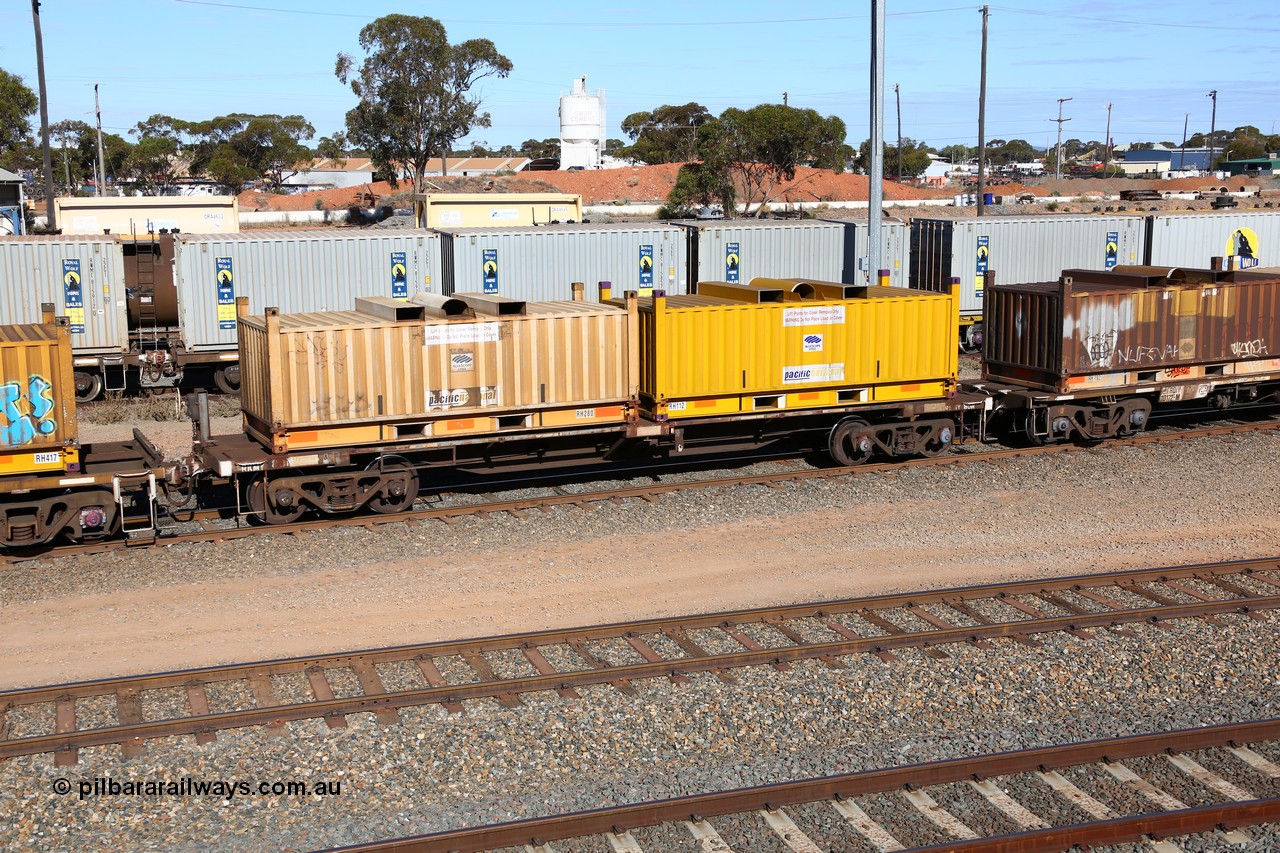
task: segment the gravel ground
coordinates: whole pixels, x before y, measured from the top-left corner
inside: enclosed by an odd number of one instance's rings
[[[7,850],[303,850],[494,821],[1010,749],[1271,716],[1280,702],[1280,680],[1274,666],[1280,643],[1272,624],[1229,615],[1223,628],[1187,621],[1170,631],[1140,625],[1132,638],[1103,632],[1088,641],[1064,635],[1045,636],[1041,649],[999,640],[991,651],[953,645],[939,660],[910,650],[888,665],[871,656],[847,658],[844,670],[805,661],[786,674],[763,667],[739,671],[736,685],[698,674],[682,686],[659,680],[638,682],[639,696],[625,696],[605,687],[583,689],[575,702],[539,693],[512,710],[489,701],[468,703],[466,715],[452,716],[436,707],[400,711],[401,725],[378,726],[369,715],[352,715],[348,729],[329,729],[318,721],[291,723],[281,738],[256,730],[221,733],[213,746],[178,738],[151,744],[145,757],[124,761],[117,747],[83,750],[78,767],[57,769],[49,756],[15,759],[0,765],[0,836]],[[341,782],[341,795],[296,797],[79,796],[80,785],[94,780],[177,780],[188,777],[200,780]],[[890,794],[858,802],[908,845],[947,840],[898,795]],[[976,830],[1010,829],[1009,820],[964,785],[931,790],[933,797]],[[1158,758],[1124,763],[1188,805],[1216,802],[1218,798]],[[1121,809],[1142,807],[1144,801],[1096,767],[1063,773],[1088,793]],[[1049,821],[1076,814],[1033,778],[996,781]],[[1222,771],[1260,797],[1280,795],[1280,783],[1247,770],[1232,755],[1217,751],[1199,754],[1201,763]],[[846,830],[827,808],[787,809],[802,830],[826,844],[842,843]],[[735,850],[763,850],[757,816],[711,821]],[[1256,842],[1240,850],[1275,850],[1276,835],[1250,830]],[[648,850],[684,849],[653,831]],[[50,793],[59,777],[72,783],[69,796]],[[1220,841],[1186,849],[1223,849]],[[557,843],[556,850],[597,849]]]

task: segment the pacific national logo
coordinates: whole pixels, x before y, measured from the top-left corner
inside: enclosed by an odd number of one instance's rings
[[[812,370],[807,369],[789,369],[784,372],[784,382],[800,382],[807,381],[811,378]]]

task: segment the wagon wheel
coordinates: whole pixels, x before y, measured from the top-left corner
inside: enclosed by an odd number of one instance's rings
[[[215,369],[213,379],[219,390],[228,395],[240,395],[241,381],[240,365],[238,363]]]
[[[260,522],[268,524],[285,524],[295,521],[304,513],[305,507],[295,498],[292,506],[280,508],[269,504],[266,499],[266,481],[264,475],[258,475],[252,479],[246,489],[246,502],[254,519]]]
[[[954,442],[955,428],[952,422],[949,421],[931,431],[931,435],[921,444],[920,454],[925,457],[936,457],[948,453],[952,448]]]
[[[98,397],[102,390],[103,384],[101,375],[82,371],[75,371],[73,375],[75,394],[75,398],[78,403],[90,402]]]
[[[393,514],[406,510],[412,506],[419,492],[419,478],[415,467],[405,458],[398,456],[388,456],[378,459],[374,459],[365,470],[378,470],[388,474],[398,475],[403,473],[403,478],[397,478],[386,485],[368,504],[369,509],[380,514]]]
[[[829,452],[836,462],[845,466],[856,466],[864,463],[874,454],[875,444],[867,421],[857,418],[850,418],[839,423],[832,431],[829,441]]]
[[[111,513],[113,517],[108,523],[96,531],[89,533],[74,534],[69,526],[61,530],[61,538],[70,544],[77,545],[85,542],[112,538],[120,531],[121,519],[119,510],[114,506],[115,502],[114,496],[110,490],[103,488],[89,490],[93,492],[100,492],[104,505],[109,508],[105,512]],[[49,539],[58,538],[52,534]],[[72,494],[69,489],[67,494]]]

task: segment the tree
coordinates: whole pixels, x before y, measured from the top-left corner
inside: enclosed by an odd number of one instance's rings
[[[144,195],[164,195],[174,184],[182,172],[188,168],[182,156],[184,138],[190,138],[190,123],[168,116],[158,114],[138,123],[129,133],[139,139],[130,152],[124,167],[124,171]]]
[[[621,128],[634,144],[621,150],[618,155],[651,165],[678,162],[689,162],[698,158],[697,129],[714,118],[703,105],[691,102],[682,106],[663,105],[650,112],[636,112],[623,119]]]
[[[976,156],[976,149],[960,144],[954,144],[945,147],[938,151],[939,156],[945,159],[952,164],[958,164],[965,163]]]
[[[55,182],[64,192],[72,192],[94,176],[96,159],[96,147],[93,155],[86,159],[83,155],[85,146],[81,142],[93,133],[93,128],[85,122],[77,120],[63,120],[49,125],[50,145],[54,167],[53,169]]]
[[[35,93],[23,83],[23,78],[0,68],[0,151],[8,150],[27,140],[32,135],[32,127],[28,118],[39,109],[39,100]]]
[[[626,147],[624,140],[614,138],[610,138],[606,140],[604,147],[604,154],[607,156],[621,157],[625,156],[623,152]]]
[[[999,145],[995,146],[995,141],[991,144],[995,147],[989,147],[987,153],[988,163],[992,165],[1008,165],[1023,162],[1031,162],[1037,158],[1039,152],[1025,140],[1015,139],[1007,141],[1000,141]]]
[[[522,143],[519,150],[520,154],[531,159],[558,158],[560,153],[560,140],[556,138],[549,138],[542,140],[529,139]]]
[[[846,129],[842,120],[834,116],[823,118],[817,111],[767,103],[747,110],[729,108],[717,119],[699,126],[697,135],[700,163],[683,165],[676,186],[668,197],[668,205],[677,206],[711,196],[718,198],[729,217],[736,209],[736,200],[741,194],[749,214],[752,204],[757,203],[756,216],[760,215],[769,201],[776,196],[778,183],[793,181],[798,166],[805,165],[842,171],[853,150],[844,142]]]
[[[297,173],[299,164],[310,160],[310,150],[301,142],[314,136],[314,127],[300,115],[282,116],[273,115],[235,115],[216,118],[209,122],[205,142],[210,148],[208,172],[218,182],[237,192],[249,181],[262,180],[269,189],[279,191],[286,179]]]
[[[398,186],[399,171],[403,168],[417,194],[423,192],[429,159],[446,155],[455,140],[462,138],[474,127],[491,127],[490,114],[480,111],[481,98],[471,92],[480,81],[491,76],[506,78],[514,65],[488,39],[475,39],[450,46],[444,26],[434,18],[391,14],[377,19],[360,30],[359,43],[367,56],[357,68],[352,55],[338,54],[334,73],[344,84],[348,83],[360,102],[346,114],[347,131],[353,143],[367,149],[376,168],[387,173],[393,186]],[[421,202],[415,200],[415,213],[421,213]]]
[[[927,145],[923,143],[916,143],[912,140],[904,137],[902,148],[902,173],[899,177],[915,178],[924,173],[931,163]],[[857,169],[865,174],[870,171],[870,139],[861,144],[855,164]],[[885,144],[883,150],[885,169],[897,170],[898,147]]]
[[[320,138],[315,149],[315,154],[320,157],[334,161],[340,167],[345,166],[349,153],[347,135],[342,132],[337,132],[331,137],[326,136]]]

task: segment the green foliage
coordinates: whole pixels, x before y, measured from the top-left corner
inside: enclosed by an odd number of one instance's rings
[[[1054,201],[1055,202],[1049,202],[1045,207],[1050,211],[1056,212],[1059,209],[1060,205],[1058,202]]]
[[[937,154],[953,164],[963,164],[976,156],[976,149],[962,144],[953,144],[940,149]]]
[[[922,175],[932,162],[929,156],[928,146],[924,142],[918,143],[904,137],[902,147],[902,172],[899,177],[913,178]],[[884,167],[886,174],[896,173],[898,168],[898,146],[885,144],[883,149]],[[870,139],[861,144],[855,163],[858,170],[864,173],[870,173]]]
[[[691,102],[681,106],[663,105],[652,111],[632,113],[621,122],[622,131],[635,143],[619,150],[617,155],[650,165],[680,162],[688,162],[698,159],[698,128],[714,119],[705,106]]]
[[[359,66],[351,55],[338,54],[334,73],[360,100],[345,116],[350,142],[367,150],[376,168],[386,172],[393,186],[398,186],[398,174],[402,168],[413,182],[415,192],[422,192],[429,160],[449,153],[455,141],[467,135],[473,127],[491,127],[490,114],[480,111],[481,99],[471,92],[480,81],[491,76],[506,78],[514,65],[488,39],[474,39],[451,46],[444,26],[434,18],[392,14],[377,19],[360,30],[359,43],[366,56]]]
[[[543,140],[528,139],[523,142],[518,150],[520,154],[531,159],[552,158],[558,158],[560,151],[560,140],[556,138],[548,138]]]
[[[10,149],[27,140],[32,135],[32,125],[28,118],[39,110],[39,101],[37,95],[24,84],[22,77],[0,68],[0,151]]]
[[[720,164],[703,162],[685,163],[680,167],[674,186],[668,195],[666,204],[659,210],[658,215],[662,219],[685,218],[691,216],[700,208],[717,204],[723,205],[726,217],[731,216],[736,207],[736,192],[731,174]]]
[[[676,207],[693,203],[709,203],[709,198],[723,205],[726,216],[732,216],[740,194],[750,214],[752,204],[758,203],[757,216],[776,194],[778,184],[793,180],[799,166],[805,165],[842,171],[853,151],[844,141],[846,129],[842,120],[834,116],[823,118],[817,111],[766,103],[748,110],[728,109],[718,119],[699,125],[697,133],[697,148],[700,160],[696,167],[682,167],[677,183],[668,197],[668,205]]]
[[[1031,162],[1040,156],[1034,147],[1027,141],[1020,139],[1008,140],[1010,141],[993,140],[987,149],[987,163],[992,166],[1005,165],[1022,162]]]
[[[350,154],[347,136],[342,132],[336,132],[332,137],[324,136],[318,140],[315,150],[316,156],[334,161],[340,165],[345,165],[346,159]]]

